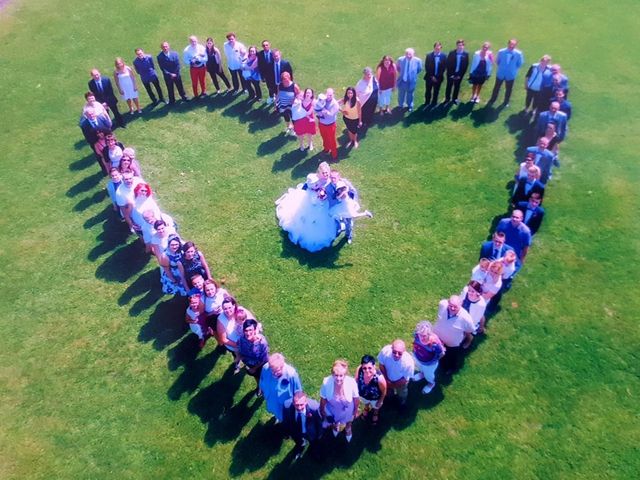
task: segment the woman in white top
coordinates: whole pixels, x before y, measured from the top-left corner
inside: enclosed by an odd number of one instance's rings
[[[238,305],[237,301],[232,296],[226,296],[223,300],[221,306],[222,312],[218,315],[217,322],[217,338],[219,343],[223,345],[234,354],[235,373],[241,372],[240,358],[238,354],[238,341],[243,334],[242,329],[243,321],[249,318],[255,319],[255,316],[249,311]]]
[[[114,80],[117,87],[122,97],[127,103],[129,107],[131,116],[135,113],[133,107],[134,103],[138,114],[142,113],[139,102],[136,76],[133,70],[125,64],[122,58],[117,57],[115,61]]]
[[[332,370],[332,374],[324,379],[320,392],[321,399],[320,404],[320,412],[324,420],[323,425],[331,427],[334,438],[338,435],[343,428],[344,430],[346,439],[349,443],[352,438],[352,423],[358,413],[359,401],[359,393],[357,384],[354,378],[348,375],[348,365],[346,361],[342,360],[336,360],[333,365]]]
[[[472,280],[464,287],[461,293],[462,303],[462,307],[468,312],[472,319],[474,324],[475,330],[474,334],[483,333],[485,328],[485,312],[487,304],[485,299],[482,296],[482,286],[479,282]]]

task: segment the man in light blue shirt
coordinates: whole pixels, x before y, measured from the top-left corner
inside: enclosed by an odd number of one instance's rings
[[[398,58],[396,65],[398,72],[397,82],[398,92],[398,104],[400,108],[404,107],[405,101],[410,112],[413,111],[414,96],[418,75],[422,70],[422,62],[419,58],[415,57],[415,52],[413,48],[407,48],[403,57]]]
[[[503,105],[508,107],[513,87],[514,81],[517,75],[518,71],[524,63],[524,57],[521,51],[515,48],[518,43],[516,39],[510,39],[507,47],[499,50],[496,60],[497,66],[496,78],[492,95],[488,103],[494,103],[497,99],[502,83],[505,82],[505,95]]]

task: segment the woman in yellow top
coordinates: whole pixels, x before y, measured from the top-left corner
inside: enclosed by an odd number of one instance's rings
[[[347,145],[347,149],[352,146],[357,149],[359,145],[357,138],[358,127],[362,124],[360,123],[361,115],[361,106],[356,97],[356,90],[352,87],[347,87],[344,98],[339,101],[340,107],[343,114],[343,119],[345,123],[350,141]]]

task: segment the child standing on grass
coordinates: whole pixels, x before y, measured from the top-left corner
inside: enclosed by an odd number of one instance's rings
[[[354,220],[356,218],[365,217],[372,218],[373,214],[368,210],[361,212],[359,203],[348,195],[348,187],[346,183],[342,181],[338,181],[336,185],[336,195],[335,193],[336,204],[332,206],[329,213],[336,221],[340,223],[340,231],[342,231],[342,226],[344,223],[344,229],[347,239],[348,244],[352,244]]]

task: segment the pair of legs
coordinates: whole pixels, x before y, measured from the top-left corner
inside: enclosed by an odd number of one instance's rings
[[[358,148],[359,145],[357,137],[357,132],[359,120],[355,119],[351,119],[344,117],[344,121],[347,128],[347,132],[349,140],[347,147],[348,148],[353,146],[353,148]]]
[[[283,108],[280,112],[280,113],[287,124],[287,129],[285,133],[288,134],[293,131],[293,124],[291,118],[291,106]]]
[[[371,422],[373,425],[377,425],[379,418],[379,413],[382,406],[382,399],[374,400],[369,400],[362,397],[361,396],[360,401],[364,408],[362,413],[363,417],[367,417],[370,411],[372,414]]]
[[[427,383],[425,387],[422,389],[422,393],[426,394],[430,393],[435,386],[435,372],[438,366],[438,361],[433,362],[428,364],[420,362],[416,360],[415,364],[419,371],[413,376],[412,380],[419,381],[425,379]]]
[[[298,135],[298,137],[300,145],[300,150],[303,151],[305,150],[304,141],[305,137],[307,140],[307,144],[310,151],[313,151],[313,143],[312,141],[313,135],[309,134],[304,134],[302,135]],[[307,120],[302,120],[305,121]]]
[[[126,99],[127,104],[129,108],[130,113],[133,114],[137,110],[138,113],[141,113],[141,111],[138,97],[136,97],[132,99]],[[135,104],[135,108],[134,110],[134,106]]]
[[[323,150],[331,155],[334,160],[337,159],[337,152],[336,129],[336,122],[328,125],[321,123],[318,124],[320,133],[323,141]]]
[[[378,96],[378,103],[379,111],[381,115],[390,114],[390,108],[392,89],[387,89],[385,90],[380,90]]]
[[[244,78],[240,69],[235,70],[229,69],[233,86],[232,91],[235,94],[241,87],[243,92],[247,90],[246,82]]]
[[[460,87],[462,81],[462,77],[448,77],[446,86],[445,95],[445,102],[448,102],[452,100],[457,103]]]
[[[149,97],[154,104],[158,102],[158,98],[161,102],[165,101],[160,85],[159,79],[157,77],[149,82],[144,82],[143,84],[146,90]],[[154,94],[151,87],[152,83],[154,85],[158,96],[157,99]]]
[[[245,80],[246,88],[248,92],[249,99],[255,99],[260,102],[262,98],[262,92],[260,84],[260,81],[256,80]]]
[[[513,87],[514,80],[510,80],[500,79],[496,78],[491,98],[490,97],[489,103],[493,103],[496,101],[499,94],[499,91],[503,82],[505,83],[505,96],[503,101],[503,105],[507,105],[509,103]]]
[[[414,99],[415,83],[412,85],[409,81],[408,83],[402,80],[397,83],[398,91],[398,104],[400,108],[403,108],[406,101],[408,109],[412,110],[414,105]]]
[[[479,103],[480,99],[480,93],[482,89],[483,83],[478,83],[480,84],[472,84],[472,91],[471,102],[478,103]]]
[[[433,105],[437,104],[437,101],[442,81],[437,79],[434,81],[430,78],[425,79],[425,105]]]
[[[201,95],[206,95],[206,69],[205,65],[200,67],[190,67],[190,74],[192,85],[192,89],[194,97],[198,97],[198,86],[200,86]]]
[[[220,87],[218,80],[218,76],[223,81],[227,89],[232,88],[223,70],[221,69],[215,69],[213,70],[209,70],[210,77],[214,86],[219,93]]]
[[[175,103],[175,95],[174,88],[177,89],[178,93],[185,102],[187,99],[182,80],[180,75],[177,75],[174,77],[170,75],[164,75],[165,82],[167,87],[169,102],[171,104]]]

